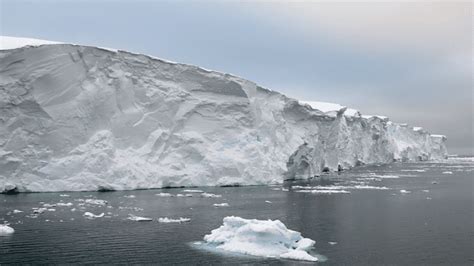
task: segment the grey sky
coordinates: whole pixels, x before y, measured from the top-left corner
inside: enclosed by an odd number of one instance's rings
[[[468,2],[371,3],[291,2],[261,2],[257,3],[185,1],[36,1],[0,0],[0,34],[101,46],[133,51],[235,74],[298,99],[334,102],[356,108],[367,114],[380,114],[389,116],[393,120],[423,127],[431,132],[447,135],[449,153],[473,154],[473,127],[472,48],[472,4]]]

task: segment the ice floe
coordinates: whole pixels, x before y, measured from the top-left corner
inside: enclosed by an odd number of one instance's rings
[[[60,202],[56,204],[58,207],[64,207],[73,206],[73,203],[69,202],[68,203]]]
[[[205,191],[193,189],[186,189],[181,192],[190,193],[202,193]]]
[[[0,236],[6,236],[14,233],[15,231],[14,229],[7,224],[1,224],[0,227]]]
[[[204,236],[204,240],[206,244],[214,246],[218,249],[238,253],[256,256],[280,258],[309,261],[318,261],[318,258],[309,254],[308,251],[313,248],[315,241],[301,236],[301,233],[288,229],[280,220],[268,220],[246,219],[240,217],[228,216],[223,219],[223,225],[216,229],[212,230],[210,234]]]
[[[213,205],[213,206],[218,207],[227,207],[230,205],[227,203],[216,203],[214,204]]]
[[[412,192],[404,189],[402,189],[401,188],[400,193],[404,194],[408,194]]]
[[[128,218],[126,219],[139,222],[147,221],[151,221],[154,219],[146,217],[142,217],[131,214],[130,214]]]
[[[441,173],[445,174],[453,174],[453,172],[451,171],[445,171]]]
[[[182,217],[175,219],[170,218],[166,217],[162,217],[164,218],[160,218],[159,217],[158,222],[163,223],[179,223],[188,222],[192,219],[188,218],[184,218]]]
[[[199,194],[202,196],[200,197],[211,198],[219,198],[223,196],[221,195],[211,193],[207,193],[206,192]]]
[[[341,190],[323,189],[316,189],[312,190],[297,190],[294,192],[305,193],[322,194],[349,194],[352,192],[345,190]]]
[[[99,205],[101,205],[102,206],[107,204],[107,201],[106,200],[94,199],[86,199],[84,202],[88,204]]]
[[[100,218],[104,217],[105,213],[102,213],[97,215],[90,212],[85,212],[83,215],[87,218],[89,219]]]
[[[172,197],[174,196],[170,193],[158,193],[154,195],[157,195],[155,196],[164,197]]]

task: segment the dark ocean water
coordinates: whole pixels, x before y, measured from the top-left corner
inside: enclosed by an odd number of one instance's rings
[[[326,175],[319,179],[306,182],[287,182],[282,186],[290,191],[282,191],[280,186],[266,186],[223,188],[192,188],[222,195],[222,198],[202,198],[196,194],[192,197],[158,197],[157,193],[182,193],[183,189],[167,189],[100,193],[96,192],[66,193],[29,193],[14,195],[0,195],[0,223],[8,221],[15,230],[13,235],[0,237],[0,264],[19,263],[132,263],[187,264],[291,264],[309,263],[287,260],[281,260],[214,252],[197,248],[193,242],[202,240],[203,236],[221,225],[224,217],[233,215],[245,218],[268,219],[279,219],[290,229],[301,232],[303,236],[316,240],[314,254],[320,254],[328,259],[321,265],[358,264],[419,264],[474,265],[474,239],[474,200],[473,196],[474,162],[470,161],[451,160],[445,163],[399,163],[390,165],[361,167],[341,174]],[[350,194],[324,194],[298,193],[292,186],[325,184],[354,185],[362,178],[375,175],[394,175],[400,177],[368,181],[367,186],[388,186],[389,190],[372,190],[350,189]],[[181,223],[137,222],[126,220],[129,214],[150,217],[191,218],[191,222]],[[34,215],[32,208],[60,202],[71,202],[72,206],[47,207],[56,210]],[[108,201],[106,205],[85,204],[85,199],[102,199]],[[105,213],[105,218],[87,219],[83,215],[86,211],[96,214]],[[230,207],[214,207],[213,203],[229,202]],[[403,188],[412,193],[400,193]],[[13,213],[15,209],[23,212]]]

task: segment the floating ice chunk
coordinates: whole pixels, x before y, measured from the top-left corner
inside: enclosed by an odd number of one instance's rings
[[[330,242],[332,241],[328,242],[328,244],[332,245],[336,245],[339,243],[337,242]]]
[[[429,190],[422,190],[422,192],[429,193],[431,191]]]
[[[385,179],[396,179],[401,177],[397,175],[382,175],[372,174],[368,176],[371,177]]]
[[[316,257],[311,256],[308,252],[314,245],[316,241],[306,238],[302,238],[301,233],[288,229],[280,220],[267,220],[245,219],[238,217],[231,216],[223,218],[223,225],[216,229],[212,230],[210,234],[204,236],[204,240],[207,244],[216,245],[216,248],[228,251],[257,256],[293,259],[298,260],[317,261]]]
[[[205,193],[201,193],[201,197],[210,198],[219,198],[223,196],[221,195],[211,193],[209,193],[203,192]]]
[[[186,189],[181,192],[190,193],[202,193],[205,191],[193,189]]]
[[[158,222],[163,223],[177,223],[188,222],[192,219],[188,218],[185,218],[181,217],[177,219],[167,218],[169,217],[163,217],[165,218],[160,218],[159,217]]]
[[[445,174],[453,174],[453,172],[451,171],[445,171],[441,173]]]
[[[24,212],[23,211],[15,209],[16,210],[13,210],[14,215],[15,214],[20,213]]]
[[[126,195],[123,197],[128,198],[136,198],[136,196],[134,195]]]
[[[315,189],[313,190],[298,190],[294,192],[306,193],[321,194],[350,194],[351,192],[346,190],[342,190],[328,189]]]
[[[100,218],[104,216],[105,214],[103,213],[96,215],[90,212],[85,212],[83,215],[87,218],[89,219]]]
[[[265,203],[273,204],[272,203],[272,202],[268,200],[266,200]]]
[[[164,197],[173,197],[173,195],[169,193],[159,193],[154,195],[157,195],[155,196]]]
[[[14,233],[15,230],[7,224],[2,224],[4,225],[0,225],[0,236],[6,236]]]
[[[58,196],[63,197],[70,197],[70,195],[66,194],[61,194]]]
[[[347,186],[337,185],[334,185],[330,186],[317,186],[313,187],[313,189],[322,190],[337,190],[354,189],[358,189],[377,190],[389,190],[389,188],[384,186],[379,186],[361,185]]]
[[[58,205],[54,204],[43,204],[43,207],[48,208],[55,207]]]
[[[64,207],[73,206],[73,203],[70,202],[66,203],[60,202],[56,204],[58,207]]]
[[[317,258],[310,255],[304,250],[294,249],[293,249],[288,252],[281,254],[280,257],[281,258],[296,260],[308,261],[312,261],[314,262],[319,260]]]
[[[403,169],[399,171],[406,172],[426,172],[426,170],[424,169]]]
[[[433,181],[430,183],[434,184],[438,184],[438,181]]]
[[[107,203],[107,201],[98,199],[87,199],[83,202],[90,204],[97,205],[106,205]]]
[[[404,189],[402,189],[401,188],[400,193],[404,194],[408,194],[412,192]]]
[[[33,208],[33,213],[36,214],[40,214],[48,210],[46,209],[48,208]]]
[[[303,186],[295,185],[297,186],[292,186],[292,189],[312,189],[312,187],[308,185],[304,186]]]
[[[288,192],[290,190],[285,188],[284,188],[280,189],[285,192]]]
[[[151,218],[136,216],[132,214],[131,213],[127,219],[129,220],[141,222],[144,221],[152,221],[153,219]]]
[[[227,203],[216,203],[214,204],[213,205],[213,206],[220,207],[227,207],[230,205]]]
[[[176,194],[176,197],[193,197],[193,194],[189,193],[187,194]]]
[[[362,181],[375,181],[379,182],[383,180],[381,178],[373,177],[363,177],[361,178],[357,178],[357,180]]]
[[[429,197],[426,197],[427,200],[431,200],[433,198]]]

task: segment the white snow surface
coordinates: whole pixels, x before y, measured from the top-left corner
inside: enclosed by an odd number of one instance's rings
[[[216,229],[212,230],[210,234],[204,236],[204,241],[208,244],[214,245],[218,248],[226,251],[239,253],[256,256],[282,258],[311,261],[317,261],[318,259],[307,252],[314,246],[315,241],[308,238],[302,238],[301,233],[288,229],[280,220],[267,220],[245,219],[240,217],[228,216],[223,219],[223,225]]]
[[[36,46],[52,44],[60,44],[60,42],[49,41],[45,40],[29,38],[14,37],[6,36],[0,36],[0,50],[3,50],[21,48],[27,46]]]
[[[319,175],[325,168],[335,172],[340,168],[346,169],[361,164],[386,163],[396,160],[403,161],[442,159],[446,157],[445,136],[431,135],[426,131],[414,131],[412,127],[391,122],[386,118],[378,116],[362,117],[359,112],[352,109],[349,116],[345,107],[320,104],[302,104],[277,92],[263,88],[252,82],[232,75],[203,69],[195,66],[173,63],[144,55],[80,45],[40,42],[27,42],[23,39],[3,37],[0,57],[0,191],[67,191],[120,190],[188,186],[251,185],[280,183],[285,179],[304,179]]]

